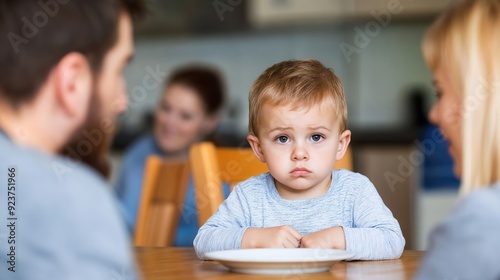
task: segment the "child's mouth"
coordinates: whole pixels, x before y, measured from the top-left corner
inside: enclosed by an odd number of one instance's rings
[[[305,168],[295,168],[289,173],[293,176],[306,176],[310,174],[311,172],[311,171]]]

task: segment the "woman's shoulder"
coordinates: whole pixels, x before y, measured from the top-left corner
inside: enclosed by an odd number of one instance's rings
[[[499,279],[500,269],[495,265],[500,255],[500,241],[498,237],[500,233],[500,186],[494,186],[475,191],[462,198],[442,223],[435,228],[431,236],[431,245],[422,263],[420,270],[417,275],[416,279],[452,279],[459,275],[464,279]]]
[[[475,191],[474,191],[465,197],[457,204],[456,209],[457,215],[460,217],[464,216],[468,217],[472,215],[476,217],[472,222],[481,222],[481,220],[485,220],[494,221],[492,220],[500,221],[500,184],[497,184],[490,187],[488,187]]]
[[[496,185],[475,191],[474,191],[461,199],[455,206],[448,217],[443,222],[440,227],[443,231],[459,235],[468,235],[483,238],[490,234],[497,236],[500,234],[500,185]],[[486,231],[480,230],[485,228],[491,229]]]

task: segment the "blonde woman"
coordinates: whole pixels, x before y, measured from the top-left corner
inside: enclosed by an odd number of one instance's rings
[[[423,51],[426,62],[433,72],[438,99],[429,116],[431,121],[439,126],[444,136],[448,140],[450,152],[455,162],[454,170],[457,176],[461,178],[460,199],[453,211],[434,231],[431,236],[431,245],[417,275],[417,279],[500,279],[500,93],[500,0],[466,0],[459,1],[438,18],[427,33],[423,43]]]

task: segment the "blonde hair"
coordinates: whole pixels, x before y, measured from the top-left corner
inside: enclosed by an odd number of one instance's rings
[[[500,44],[500,0],[467,0],[459,2],[452,6],[435,21],[425,36],[423,43],[423,51],[425,59],[431,70],[435,71],[442,66],[455,88],[462,105],[462,169],[460,194],[464,195],[476,189],[492,185],[500,180],[500,53],[497,48]]]
[[[254,83],[250,91],[249,98],[249,134],[257,136],[260,118],[260,111],[265,103],[274,106],[282,106],[292,104],[292,110],[303,108],[309,108],[324,101],[328,101],[332,103],[332,108],[337,114],[337,116],[340,120],[340,128],[343,132],[347,126],[347,107],[343,88],[340,79],[335,75],[333,70],[326,67],[317,60],[288,60],[276,64],[265,70],[257,79]]]

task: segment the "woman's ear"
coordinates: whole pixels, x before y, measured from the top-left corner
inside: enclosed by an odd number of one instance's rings
[[[264,163],[266,162],[262,150],[258,137],[254,135],[249,135],[248,134],[247,139],[255,155],[260,161]]]
[[[337,161],[342,159],[346,152],[348,147],[351,140],[351,131],[349,130],[345,130],[340,136],[339,143],[336,155],[336,159]]]

